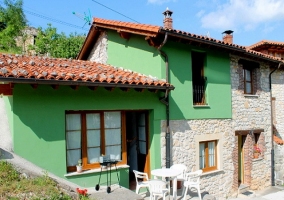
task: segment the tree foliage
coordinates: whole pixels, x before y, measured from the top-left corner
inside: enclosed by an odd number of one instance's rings
[[[57,29],[50,24],[48,24],[48,28],[44,29],[41,27],[38,28],[38,36],[37,34],[35,45],[28,47],[32,50],[36,50],[34,51],[39,55],[50,55],[51,57],[62,58],[76,58],[80,50],[85,39],[85,36],[76,34],[77,33],[72,33],[67,36],[63,33],[57,33]]]
[[[4,1],[3,5],[0,5],[0,50],[3,51],[12,52],[16,52],[20,50],[21,49],[16,46],[16,40],[15,42],[16,37],[20,34],[26,25],[27,21],[22,8],[23,4],[23,0],[4,0]]]

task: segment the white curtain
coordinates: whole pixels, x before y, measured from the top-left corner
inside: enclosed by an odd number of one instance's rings
[[[205,168],[205,145],[204,143],[200,143],[199,148],[199,168],[201,169]]]
[[[105,136],[105,141],[106,151],[106,155],[110,155],[110,156],[112,159],[121,160],[121,113],[119,112],[104,112],[104,116]]]
[[[79,159],[81,159],[81,121],[80,114],[67,114],[66,117],[66,132],[67,152],[67,166],[75,166],[78,162]]]
[[[209,167],[215,166],[215,142],[209,142],[208,144],[209,158]]]
[[[90,114],[86,114],[87,138],[87,149],[88,159],[88,163],[92,163],[99,162],[99,158],[101,154],[100,147],[101,139],[100,128],[101,130],[100,123],[100,114],[98,113],[88,113]]]

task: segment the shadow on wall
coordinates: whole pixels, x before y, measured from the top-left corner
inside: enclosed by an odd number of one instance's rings
[[[14,157],[11,153],[1,148],[0,149],[0,160],[3,159],[13,159]]]

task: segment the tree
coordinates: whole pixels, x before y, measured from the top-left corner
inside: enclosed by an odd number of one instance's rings
[[[76,57],[80,50],[85,39],[85,36],[81,35],[77,35],[76,33],[72,33],[68,36],[67,36],[63,33],[59,34],[58,32],[57,34],[57,29],[50,24],[48,24],[48,26],[45,30],[41,27],[38,28],[38,34],[36,38],[36,41],[34,46],[30,46],[29,49],[34,50],[39,55],[50,55],[51,57],[62,58],[76,58]]]
[[[16,46],[16,40],[15,42],[16,37],[20,34],[26,25],[27,21],[22,8],[23,4],[23,0],[4,0],[4,6],[0,5],[0,25],[1,23],[0,30],[0,50],[3,51],[12,52],[16,52],[20,51],[20,48]]]

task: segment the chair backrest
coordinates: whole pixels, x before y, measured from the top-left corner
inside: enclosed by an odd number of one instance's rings
[[[136,170],[133,170],[133,171],[135,175],[136,182],[138,183],[138,182],[146,180],[146,181],[150,180],[148,178],[148,174],[143,172],[140,172]]]
[[[177,177],[179,178],[185,178],[183,179],[187,178],[185,177],[187,169],[187,167],[183,164],[175,164],[173,165],[169,168],[178,170],[182,171],[182,174]]]
[[[164,181],[159,179],[153,179],[148,182],[149,186],[150,193],[158,193],[162,194],[164,189],[168,188],[167,187],[167,182]]]
[[[199,184],[200,178],[201,175],[203,171],[201,170],[197,170],[197,171],[186,173],[186,180],[190,182],[194,182]]]

